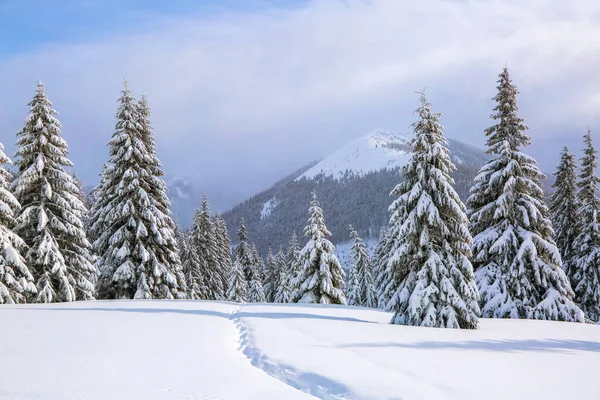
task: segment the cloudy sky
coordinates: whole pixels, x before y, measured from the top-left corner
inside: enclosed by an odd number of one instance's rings
[[[15,132],[22,126],[37,79],[42,79],[64,125],[64,135],[70,146],[71,156],[86,184],[95,184],[107,154],[106,143],[114,130],[116,103],[124,77],[137,95],[148,94],[161,158],[168,174],[192,178],[212,195],[220,209],[267,186],[293,170],[376,128],[408,131],[418,99],[414,92],[426,87],[429,98],[442,114],[448,136],[482,147],[484,143],[483,129],[488,126],[498,72],[507,64],[519,89],[521,112],[529,127],[533,142],[528,151],[538,158],[543,169],[552,173],[560,147],[566,144],[576,151],[588,124],[600,137],[600,4],[599,0],[421,0],[170,0],[0,0],[0,139],[11,154],[14,150]]]

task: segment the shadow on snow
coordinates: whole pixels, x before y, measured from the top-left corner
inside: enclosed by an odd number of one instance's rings
[[[23,307],[22,309],[57,311],[90,311],[119,312],[154,314],[166,313],[170,314],[199,315],[211,316],[231,319],[232,315],[228,313],[210,310],[179,309],[147,308],[105,308],[97,307],[75,308],[56,307],[32,308]],[[239,312],[235,314],[236,318],[252,318],[275,319],[313,319],[351,322],[370,323],[375,322],[349,317],[344,317],[299,313],[267,312]]]
[[[394,347],[398,348],[439,350],[440,349],[475,350],[509,352],[523,352],[527,351],[536,352],[555,352],[568,353],[574,351],[600,352],[600,342],[577,340],[539,339],[527,339],[525,340],[477,340],[458,342],[449,342],[433,341],[410,343],[366,343],[344,344],[336,346],[338,348],[389,348]]]

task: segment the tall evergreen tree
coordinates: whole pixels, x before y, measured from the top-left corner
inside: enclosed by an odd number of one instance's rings
[[[569,272],[574,256],[574,241],[577,235],[577,231],[579,227],[577,208],[576,165],[574,156],[565,145],[562,151],[560,160],[557,170],[554,174],[556,183],[552,184],[556,191],[552,195],[550,201],[550,210],[554,232],[554,238],[562,256],[563,268],[569,277],[572,274]]]
[[[217,214],[214,221],[216,242],[217,244],[217,252],[219,272],[223,282],[223,288],[227,288],[232,269],[231,246],[231,242],[229,236],[227,227],[225,222],[221,215]]]
[[[353,285],[357,285],[357,293],[352,304],[358,306],[374,308],[377,307],[377,297],[374,286],[373,274],[371,261],[364,243],[355,229],[350,226],[350,236],[353,241],[353,245],[351,251],[352,255],[354,279],[351,281]]]
[[[277,283],[275,290],[274,302],[279,303],[289,303],[291,300],[291,285],[292,277],[290,273],[289,267],[288,260],[281,247],[277,255],[277,262],[276,275],[278,276],[276,281]]]
[[[264,302],[266,301],[264,292],[261,281],[258,275],[256,273],[249,283],[248,298],[248,302],[255,303]]]
[[[525,132],[528,128],[519,116],[516,98],[518,91],[511,81],[508,71],[505,67],[498,80],[498,93],[493,99],[497,104],[491,117],[496,123],[486,130],[488,152],[493,157],[480,169],[468,200],[471,232],[474,236],[472,247],[477,284],[480,292],[483,317],[508,318],[528,318],[573,321],[583,321],[583,313],[571,300],[573,293],[561,265],[560,255],[552,238],[553,232],[548,209],[544,202],[541,180],[545,178],[533,158],[523,153],[522,148],[530,144],[530,139]]]
[[[386,290],[387,285],[392,283],[393,279],[387,273],[387,264],[391,248],[392,242],[388,240],[387,229],[381,229],[380,238],[375,250],[374,275],[374,285],[377,296],[377,304],[378,308],[385,309],[390,300],[389,296],[393,293],[393,290]]]
[[[299,271],[292,285],[293,289],[292,301],[304,303],[340,304],[346,304],[347,300],[344,291],[344,283],[345,274],[334,252],[335,248],[327,238],[330,234],[326,227],[322,210],[319,205],[315,192],[313,192],[313,198],[310,205],[308,223],[305,229],[305,235],[309,237],[309,241],[301,251],[299,257]]]
[[[251,278],[249,282],[249,287],[248,302],[265,302],[266,300],[264,289],[262,283],[264,278],[263,273],[265,269],[265,264],[255,244],[252,244],[252,253],[253,263]]]
[[[263,272],[265,269],[265,265],[264,261],[259,252],[256,246],[257,245],[253,243],[251,249],[252,249],[252,253],[254,270],[254,276],[259,280],[262,282],[263,278]]]
[[[178,255],[174,224],[169,209],[169,203],[160,163],[153,150],[149,148],[147,135],[153,134],[142,125],[151,126],[140,114],[138,106],[126,84],[119,100],[116,128],[109,143],[110,161],[106,164],[98,191],[94,210],[92,231],[100,233],[94,244],[98,257],[97,264],[101,269],[98,291],[99,296],[106,299],[131,298],[143,299],[156,298],[185,298],[186,285],[181,263]]]
[[[209,291],[204,281],[203,266],[200,260],[198,252],[193,239],[190,233],[181,231],[179,234],[178,241],[178,248],[181,255],[182,268],[186,283],[186,297],[193,300],[204,299],[209,299]]]
[[[25,242],[29,249],[25,255],[26,263],[34,277],[37,289],[36,302],[55,302],[93,299],[94,290],[93,277],[95,270],[91,262],[91,246],[87,238],[82,219],[86,210],[72,176],[66,169],[74,166],[68,158],[68,144],[61,136],[61,123],[56,117],[56,113],[47,97],[42,83],[38,83],[36,94],[30,104],[30,113],[26,120],[24,128],[17,133],[18,176],[13,183],[15,197],[22,206],[14,230]]]
[[[196,210],[193,223],[190,229],[193,244],[201,266],[202,279],[207,289],[208,296],[207,299],[214,300],[225,299],[225,289],[223,285],[224,278],[221,274],[220,268],[218,264],[218,251],[215,231],[209,209],[207,197],[203,194],[201,210]]]
[[[154,205],[153,210],[157,216],[158,230],[164,239],[164,246],[168,248],[169,259],[171,263],[169,267],[173,272],[176,277],[181,290],[178,293],[178,297],[185,297],[185,282],[182,265],[179,255],[177,244],[177,237],[176,233],[177,227],[170,210],[171,204],[167,196],[168,188],[163,178],[165,174],[160,161],[158,157],[157,152],[153,127],[150,120],[151,112],[146,95],[142,95],[141,100],[137,103],[136,110],[136,119],[139,125],[140,137],[144,144],[149,157],[148,162],[151,173],[151,183],[150,188],[153,189],[150,193]]]
[[[360,283],[356,266],[354,264],[350,270],[348,278],[347,287],[347,301],[348,305],[361,306],[360,291]]]
[[[12,231],[15,222],[14,215],[21,208],[18,202],[8,189],[11,175],[4,165],[12,163],[10,159],[5,155],[3,146],[0,142],[0,304],[25,303],[28,297],[35,295],[36,289],[33,276],[30,272],[21,253],[25,248],[25,244],[23,240]]]
[[[252,280],[256,267],[256,262],[254,253],[249,241],[248,231],[246,230],[244,219],[241,217],[238,232],[239,243],[236,248],[235,257],[236,261],[240,266],[248,283]]]
[[[100,181],[97,186],[92,189],[89,195],[90,212],[89,213],[86,225],[86,231],[90,242],[94,248],[94,253],[97,257],[97,253],[94,245],[96,241],[107,227],[107,225],[103,219],[107,216],[104,209],[105,204],[102,204],[101,195],[105,192],[104,185],[106,184],[108,164],[104,164],[100,176]],[[95,266],[97,271],[99,271],[98,266],[96,261]]]
[[[248,301],[248,291],[249,293],[248,283],[244,274],[243,268],[237,258],[232,267],[232,271],[229,280],[228,288],[227,293],[227,299],[233,302],[244,303]]]
[[[596,174],[597,162],[597,153],[592,142],[591,132],[589,128],[584,138],[585,148],[581,163],[581,172],[577,184],[579,188],[578,198],[580,208],[576,211],[579,218],[578,230],[580,234],[575,238],[574,247],[573,261],[569,269],[576,295],[576,299],[581,305],[587,317],[594,321],[600,321],[600,201],[597,196],[600,179]]]
[[[388,284],[386,290],[394,291],[385,297],[391,298],[387,307],[395,313],[391,321],[395,324],[436,327],[474,329],[478,326],[478,295],[472,267],[469,261],[470,252],[469,245],[471,238],[468,231],[464,205],[451,185],[453,181],[450,175],[455,169],[450,157],[447,140],[444,136],[439,113],[433,113],[425,95],[421,94],[421,104],[417,111],[420,119],[413,124],[415,137],[412,142],[413,156],[403,170],[403,182],[396,186],[393,193],[398,196],[391,206],[389,237],[391,248],[387,266],[388,274],[393,277],[393,285]]]
[[[297,237],[296,232],[294,231],[290,240],[286,257],[287,273],[289,277],[291,285],[293,279],[297,276],[299,269],[299,263],[300,249]]]
[[[275,293],[277,289],[277,260],[273,254],[271,249],[269,249],[264,271],[263,272],[263,287],[265,298],[267,302],[274,302]]]

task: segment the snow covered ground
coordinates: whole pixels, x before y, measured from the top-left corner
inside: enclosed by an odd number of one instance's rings
[[[462,331],[387,325],[390,315],[379,311],[349,307],[252,304],[243,306],[221,302],[179,301],[97,301],[65,304],[0,306],[0,399],[293,399],[500,399],[599,399],[600,326],[539,321],[483,320],[479,331]]]

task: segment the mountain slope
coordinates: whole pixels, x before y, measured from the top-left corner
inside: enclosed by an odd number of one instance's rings
[[[332,239],[334,243],[344,242],[349,237],[348,224],[352,224],[365,239],[378,237],[380,229],[388,223],[387,210],[392,201],[390,193],[401,178],[398,170],[410,160],[410,135],[377,130],[344,146],[321,161],[294,176],[289,177],[231,209],[224,216],[234,240],[239,218],[244,217],[252,239],[264,253],[269,247],[275,250],[280,246],[285,246],[294,231],[301,237],[307,218],[307,212],[311,192],[315,190],[323,207],[327,225],[333,235]],[[458,141],[451,140],[449,145],[457,170],[454,174],[456,188],[460,196],[466,198],[476,172],[487,158],[483,151]]]

